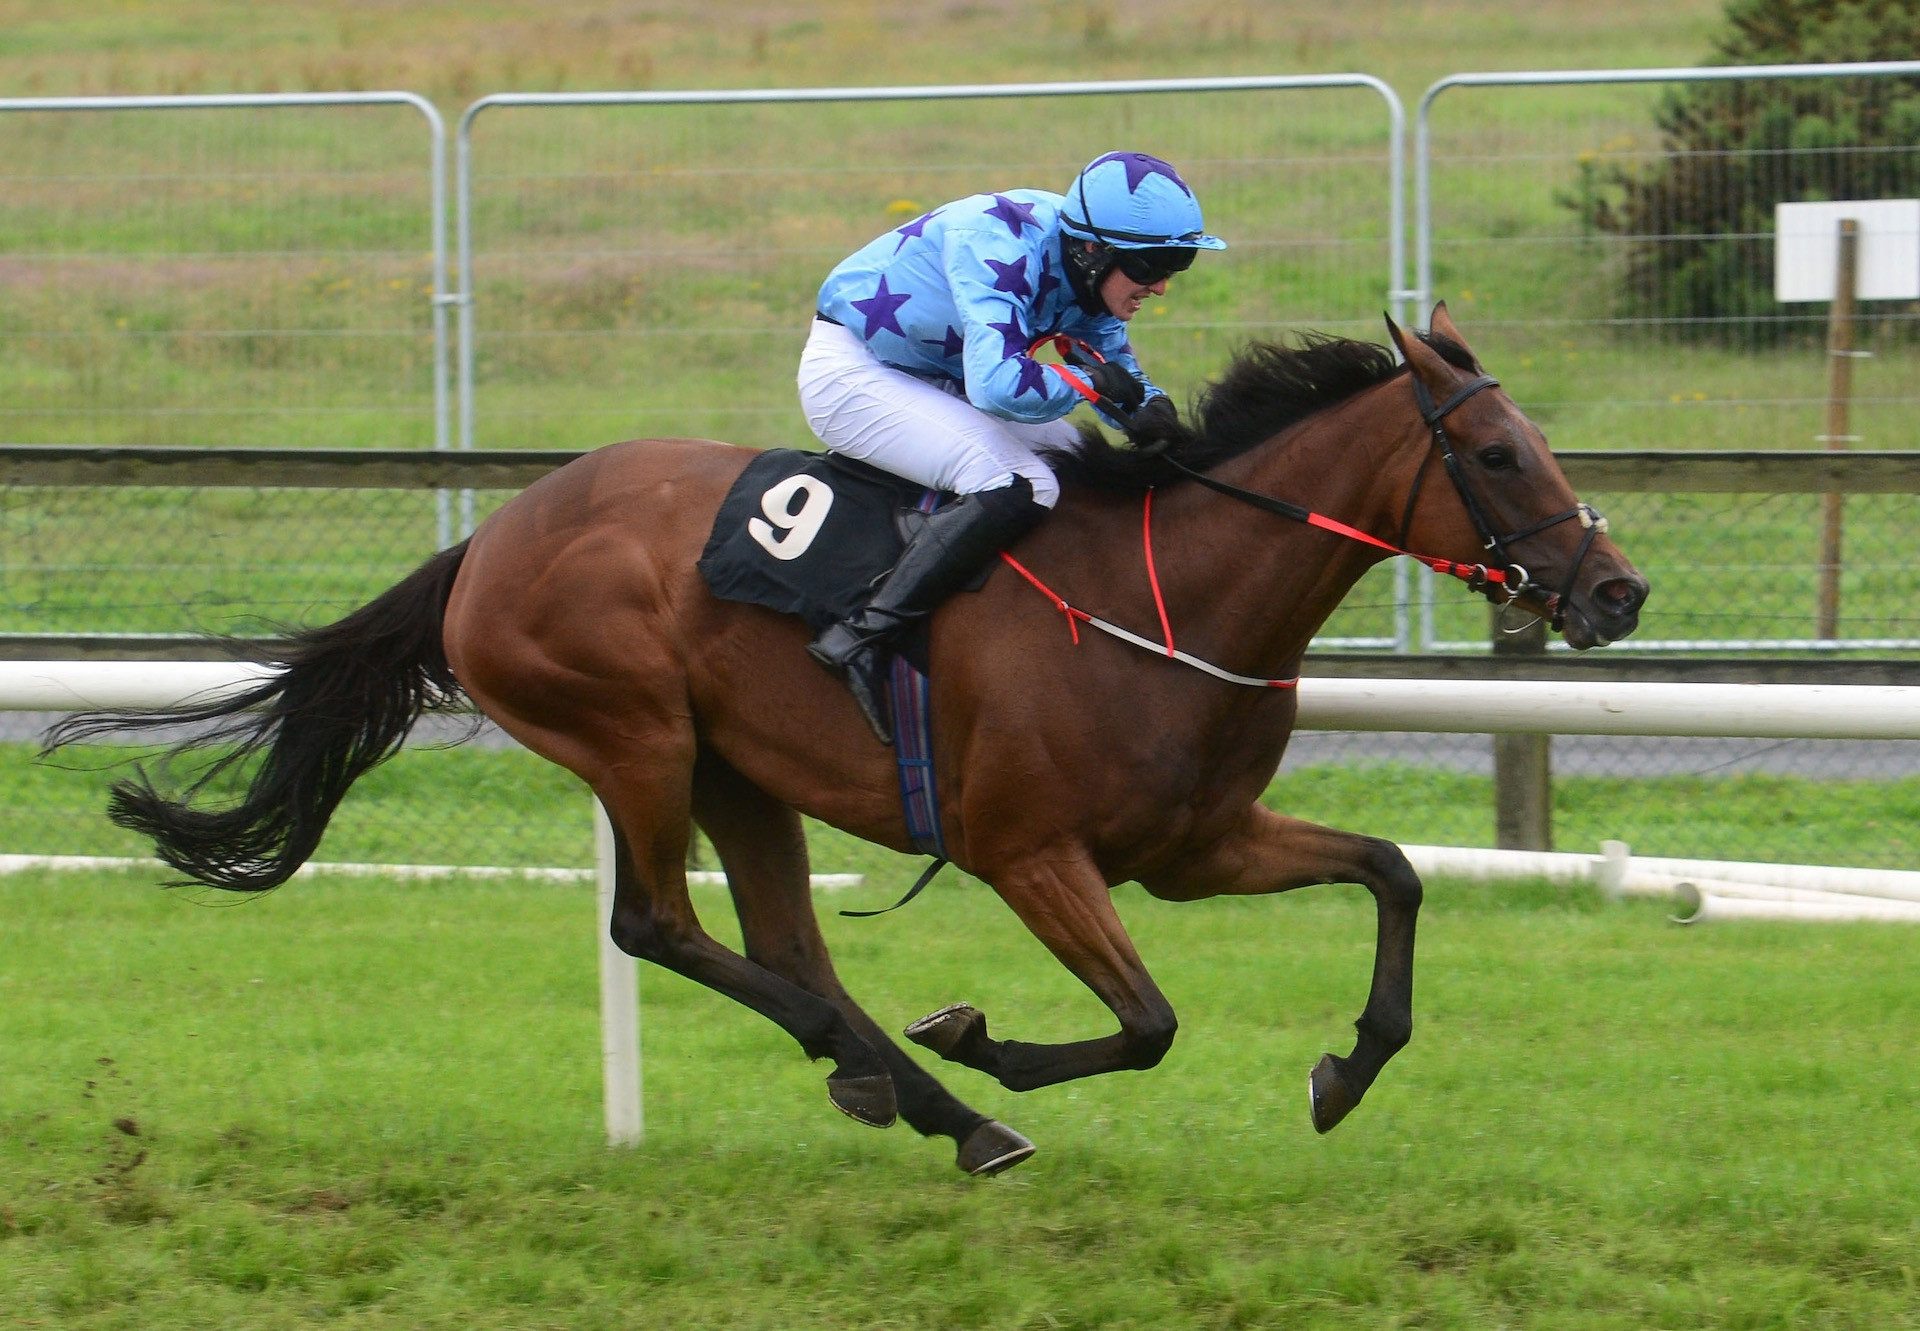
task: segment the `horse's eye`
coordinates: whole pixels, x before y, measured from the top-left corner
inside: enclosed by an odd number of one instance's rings
[[[1505,470],[1514,468],[1517,464],[1517,459],[1513,450],[1505,445],[1493,445],[1480,450],[1476,456],[1480,465],[1489,470]]]

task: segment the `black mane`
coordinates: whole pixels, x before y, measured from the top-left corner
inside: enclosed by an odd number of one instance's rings
[[[1204,471],[1245,452],[1304,419],[1403,372],[1390,350],[1377,344],[1307,332],[1286,343],[1254,342],[1243,349],[1219,378],[1201,389],[1184,421],[1151,437],[1134,434],[1131,448],[1115,445],[1095,425],[1082,426],[1082,444],[1078,452],[1051,451],[1047,458],[1062,480],[1097,489],[1137,491],[1181,480],[1182,474],[1167,461],[1170,456],[1193,470]],[[1437,333],[1422,333],[1419,339],[1460,369],[1476,369],[1472,355],[1462,345]]]

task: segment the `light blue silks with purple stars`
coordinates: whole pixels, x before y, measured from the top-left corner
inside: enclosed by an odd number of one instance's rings
[[[1074,299],[1060,257],[1062,196],[1035,189],[970,196],[940,207],[871,242],[834,268],[821,288],[818,310],[862,338],[881,362],[928,379],[960,382],[973,406],[996,417],[1035,424],[1061,418],[1084,400],[1066,382],[1026,354],[1034,338],[1060,332],[1082,340],[1146,381],[1127,339],[1126,324],[1108,313],[1088,314]]]

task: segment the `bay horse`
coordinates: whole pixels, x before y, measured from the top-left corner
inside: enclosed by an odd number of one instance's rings
[[[1323,337],[1249,348],[1153,448],[1118,449],[1091,431],[1079,454],[1057,458],[1065,490],[1056,512],[1009,553],[1047,595],[1006,567],[941,608],[930,629],[933,748],[948,857],[991,887],[1032,933],[1114,1013],[1118,1031],[1060,1044],[992,1037],[979,1009],[956,1003],[908,1027],[910,1039],[1017,1092],[1161,1061],[1177,1022],[1114,910],[1109,889],[1129,880],[1167,901],[1273,893],[1324,883],[1362,884],[1377,901],[1376,960],[1353,1051],[1321,1058],[1309,1077],[1311,1121],[1323,1133],[1344,1119],[1412,1033],[1412,962],[1422,882],[1390,841],[1298,821],[1260,805],[1296,721],[1295,673],[1314,633],[1369,566],[1403,549],[1553,620],[1574,649],[1606,644],[1633,631],[1648,586],[1572,492],[1539,430],[1483,370],[1441,305],[1424,336],[1387,324],[1397,349]],[[242,892],[278,886],[309,856],[350,783],[396,750],[423,709],[462,695],[519,742],[584,779],[611,817],[618,857],[611,935],[620,948],[716,989],[781,1026],[811,1059],[831,1059],[830,1102],[860,1122],[952,1138],[962,1170],[994,1174],[1033,1153],[1026,1137],[957,1100],[856,1005],[837,978],[813,911],[802,814],[897,850],[909,849],[893,752],[875,740],[842,684],[808,660],[800,619],[713,598],[694,568],[720,502],[754,453],[713,441],[647,440],[602,448],[548,474],[386,593],[333,625],[297,632],[274,651],[281,673],[240,695],[152,714],[75,717],[48,736],[51,745],[136,726],[196,721],[232,745],[180,793],[162,794],[144,770],[114,786],[111,817],[154,838],[159,857],[192,880]],[[743,933],[743,956],[705,932],[689,899],[684,858],[696,823],[717,849]],[[1078,630],[1068,598],[1097,608],[1164,652]],[[202,807],[222,771],[245,786],[237,801]]]

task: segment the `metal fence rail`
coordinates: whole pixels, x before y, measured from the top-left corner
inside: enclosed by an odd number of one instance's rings
[[[1350,322],[1382,299],[1400,310],[1405,288],[1404,108],[1390,87],[1367,74],[989,85],[493,95],[468,106],[456,127],[456,224],[461,305],[462,446],[532,446],[662,432],[658,422],[747,444],[790,444],[809,438],[793,401],[792,374],[819,282],[843,254],[954,196],[1017,185],[1062,189],[1087,161],[1124,139],[1174,160],[1207,202],[1209,226],[1231,237],[1232,249],[1186,279],[1175,310],[1138,331],[1143,353],[1170,388],[1222,363],[1231,340],[1306,322]],[[555,364],[569,367],[575,382],[563,389],[542,380]],[[580,366],[617,366],[619,373],[579,374]]]
[[[385,444],[407,439],[488,449],[593,446],[616,437],[700,433],[751,443],[804,442],[790,377],[815,283],[841,253],[934,201],[1006,180],[1054,184],[1120,137],[1180,160],[1235,248],[1194,271],[1138,331],[1156,375],[1177,391],[1217,373],[1238,341],[1303,326],[1373,337],[1375,301],[1399,313],[1443,284],[1477,348],[1562,449],[1698,442],[1806,448],[1818,431],[1819,353],[1799,344],[1742,350],[1666,343],[1672,328],[1615,310],[1631,248],[1684,243],[1682,234],[1596,235],[1576,205],[1610,173],[1651,171],[1677,158],[1650,130],[1662,89],[1799,87],[1819,93],[1914,81],[1920,63],[1452,75],[1422,99],[1413,156],[1417,217],[1406,219],[1404,113],[1391,89],[1367,75],[1050,84],[493,96],[468,106],[457,131],[458,272],[449,282],[444,133],[430,105],[408,93],[0,100],[12,188],[0,206],[0,276],[11,296],[0,319],[0,437],[23,442]],[[1733,635],[1757,650],[1869,650],[1920,643],[1904,616],[1904,517],[1889,503],[1853,500],[1846,515],[1845,574],[1806,575],[1819,520],[1797,500],[1631,503],[1636,554],[1668,570],[1723,564],[1718,602],[1770,604],[1764,618],[1661,629],[1674,650]],[[1473,612],[1436,596],[1432,579],[1399,563],[1369,578],[1328,627],[1328,640],[1351,646],[1450,651],[1481,638]],[[149,565],[120,510],[41,512],[16,489],[0,519],[34,554],[9,574],[39,616],[47,569]],[[1907,447],[1920,378],[1911,308],[1876,314],[1858,373],[1856,423],[1868,447]],[[357,516],[316,507],[255,513],[281,546],[322,547]],[[478,516],[472,492],[408,514],[443,544]],[[425,118],[430,135],[338,130],[385,105]],[[1838,616],[1801,612],[1822,576],[1840,584]],[[112,133],[79,135],[80,111],[111,123]],[[1909,143],[1871,150],[1896,162],[1920,162]],[[458,364],[446,310],[459,307]],[[1410,229],[1419,281],[1407,288]]]

